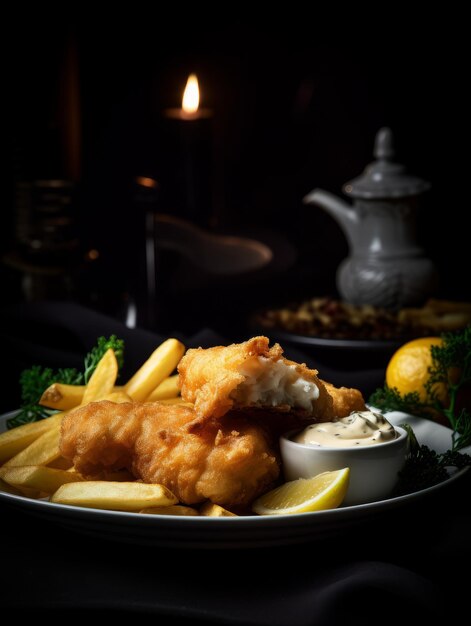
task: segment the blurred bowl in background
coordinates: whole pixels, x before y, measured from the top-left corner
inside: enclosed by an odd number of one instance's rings
[[[280,343],[284,347],[293,346],[323,364],[343,370],[362,368],[366,369],[385,368],[395,351],[403,344],[403,340],[333,339],[300,335],[275,329],[262,328],[253,326],[252,330],[266,335],[273,341]]]
[[[471,322],[471,303],[429,299],[422,307],[393,310],[367,305],[357,306],[324,295],[278,308],[268,308],[254,312],[250,320],[251,331],[267,335],[273,340],[294,346],[326,364],[345,369],[386,367],[393,353],[406,342],[423,336],[435,336],[461,329]]]

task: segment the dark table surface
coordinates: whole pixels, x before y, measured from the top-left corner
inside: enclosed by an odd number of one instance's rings
[[[408,622],[433,623],[457,621],[463,608],[469,607],[467,564],[471,555],[469,499],[471,480],[469,473],[435,494],[344,529],[333,535],[296,545],[265,548],[217,550],[208,545],[195,549],[156,547],[121,542],[105,536],[95,538],[62,527],[52,521],[33,517],[14,507],[0,503],[3,536],[0,573],[0,595],[3,608],[15,609],[17,616],[49,614],[59,619],[86,615],[118,617],[149,615],[158,623],[299,625],[306,624],[367,624]],[[100,334],[118,333],[126,341],[129,369],[136,367],[162,338],[144,330],[129,330],[113,320],[70,304],[57,303],[13,308],[1,311],[2,336],[13,351],[15,368],[32,363],[74,365]],[[186,338],[187,345],[209,345],[221,339],[205,329],[196,337]],[[362,373],[357,371],[355,386],[361,387]],[[370,382],[371,372],[363,373]],[[16,408],[4,405],[3,410]]]

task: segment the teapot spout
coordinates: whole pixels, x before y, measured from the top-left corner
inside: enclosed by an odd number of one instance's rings
[[[355,211],[351,209],[350,205],[333,194],[321,189],[315,189],[303,198],[303,202],[307,204],[313,204],[319,206],[328,212],[339,224],[345,233],[351,243],[355,237],[356,226],[358,225],[358,217]]]

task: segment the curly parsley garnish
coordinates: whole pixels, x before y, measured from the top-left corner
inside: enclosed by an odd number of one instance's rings
[[[102,357],[109,348],[113,349],[120,369],[122,368],[124,357],[124,340],[118,339],[115,335],[111,335],[108,339],[102,336],[98,338],[96,346],[87,354],[84,360],[84,371],[80,372],[74,368],[60,368],[56,371],[36,365],[22,372],[20,376],[21,394],[21,403],[20,412],[14,417],[7,421],[7,427],[10,429],[26,423],[37,421],[48,417],[56,412],[38,404],[43,393],[52,383],[59,383],[77,385],[87,384]]]
[[[454,450],[449,450],[443,453],[439,453],[431,449],[425,445],[420,445],[417,440],[412,428],[408,423],[400,425],[407,431],[409,440],[409,450],[405,465],[399,474],[399,479],[396,489],[395,495],[401,495],[421,490],[439,483],[445,480],[449,477],[449,468],[461,469],[471,465],[471,456]]]

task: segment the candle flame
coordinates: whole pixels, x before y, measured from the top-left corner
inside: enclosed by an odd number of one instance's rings
[[[199,97],[200,99],[198,80],[196,74],[191,74],[188,78],[186,86],[184,92],[182,102],[182,107],[183,111],[187,114],[193,114],[197,112],[199,107]]]
[[[152,178],[144,176],[139,176],[134,179],[139,186],[147,188],[157,188],[158,184],[156,180]]]

